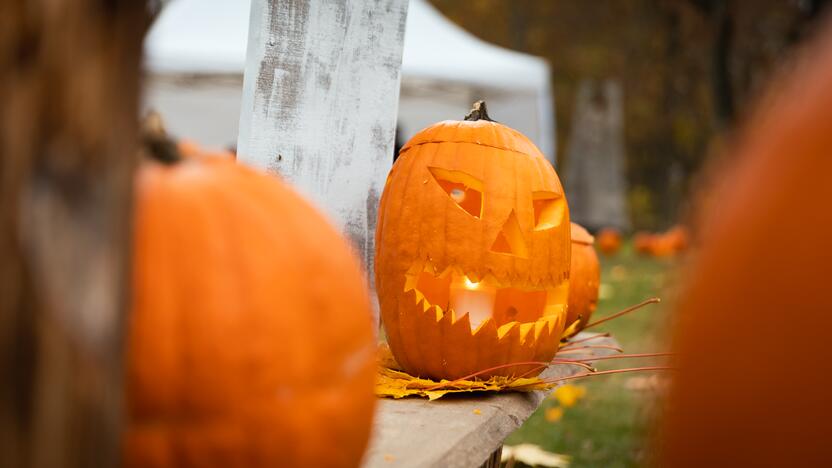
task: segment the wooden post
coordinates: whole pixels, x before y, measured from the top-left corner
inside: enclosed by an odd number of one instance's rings
[[[0,467],[101,467],[118,466],[123,398],[123,333],[133,170],[135,166],[138,88],[141,40],[149,19],[145,2],[98,0],[3,0],[0,4],[0,230]]]
[[[238,160],[281,175],[320,204],[352,240],[368,271],[372,274],[374,235],[378,202],[387,172],[392,164],[407,0],[334,0],[322,1],[290,0],[253,0],[238,146]]]

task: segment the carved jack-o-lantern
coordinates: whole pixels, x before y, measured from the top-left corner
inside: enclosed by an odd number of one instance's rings
[[[484,106],[479,106],[463,121],[444,121],[422,130],[406,144],[390,174],[381,201],[377,234],[376,279],[382,315],[390,347],[399,364],[412,375],[434,378],[457,378],[491,368],[516,362],[550,360],[556,352],[565,321],[570,255],[570,225],[567,204],[558,176],[539,150],[521,133],[486,118]],[[499,368],[482,375],[520,375],[533,369],[529,364]]]

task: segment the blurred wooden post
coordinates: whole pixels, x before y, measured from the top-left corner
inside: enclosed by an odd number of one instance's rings
[[[0,231],[0,467],[118,466],[123,398],[123,338],[132,179],[136,150],[137,104],[141,39],[147,24],[148,5],[144,2],[92,0],[5,0],[0,3]]]
[[[407,0],[370,0],[364,1],[332,0],[325,2],[301,0],[253,0],[238,146],[238,160],[280,174],[322,206],[352,240],[368,271],[372,274],[377,205],[387,172],[392,164]]]

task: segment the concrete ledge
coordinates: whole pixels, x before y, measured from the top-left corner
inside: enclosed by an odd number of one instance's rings
[[[525,393],[479,394],[470,396],[448,395],[432,402],[422,398],[380,399],[374,425],[374,432],[363,467],[431,467],[466,468],[480,466],[501,446],[506,437],[523,424],[530,415],[535,411],[546,396],[544,392]],[[549,377],[572,375],[584,371],[577,366],[551,366],[543,375]],[[592,343],[613,345],[617,344],[613,338],[600,338]],[[577,339],[589,337],[591,333],[581,333]],[[600,350],[597,355],[610,354],[608,350]]]

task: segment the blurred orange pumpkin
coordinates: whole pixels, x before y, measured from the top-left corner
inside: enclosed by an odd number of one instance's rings
[[[639,254],[644,255],[650,255],[656,257],[669,257],[677,255],[687,250],[689,243],[689,236],[687,228],[681,225],[677,225],[662,233],[656,233],[638,232],[634,237],[633,242],[635,251]]]
[[[596,236],[596,244],[599,251],[603,254],[608,256],[616,254],[620,249],[622,242],[622,237],[620,232],[616,229],[607,227],[609,228],[604,228],[599,231]]]
[[[564,325],[569,286],[570,232],[567,203],[557,173],[531,141],[517,131],[489,119],[481,102],[464,121],[443,121],[420,131],[405,145],[391,171],[381,200],[376,238],[376,280],[381,312],[390,347],[398,363],[409,373],[416,376],[453,379],[512,362],[551,360],[557,349]],[[515,375],[529,371],[531,366],[507,366],[482,375]]]
[[[128,419],[125,443],[125,465],[135,467],[357,466],[367,443],[374,406],[374,344],[368,295],[360,268],[340,236],[319,213],[281,182],[222,158],[190,158],[173,165],[144,164],[137,177],[133,287],[127,369]]]
[[[832,29],[820,36],[821,46],[792,66],[790,81],[775,81],[774,93],[750,122],[733,157],[739,166],[723,172],[726,181],[714,196],[721,204],[712,206],[701,229],[700,254],[688,276],[690,280],[679,302],[676,341],[679,370],[672,385],[661,435],[659,466],[687,467],[720,466],[815,467],[829,464],[829,425],[832,415],[829,393],[832,386],[832,351],[829,346],[832,323],[832,296],[829,285],[832,249],[828,248],[832,233],[832,122]]]
[[[681,253],[687,250],[689,246],[689,231],[684,225],[677,224],[664,233],[664,235],[667,239],[675,253]]]
[[[654,257],[663,258],[672,256],[676,254],[674,239],[669,238],[662,233],[658,233],[653,235],[650,240],[649,249],[649,254]]]
[[[651,233],[643,231],[635,233],[633,240],[634,249],[638,254],[643,255],[650,255],[655,235]]]
[[[575,223],[571,223],[571,239],[572,245],[570,283],[566,324],[568,328],[574,321],[579,320],[579,324],[574,333],[576,333],[583,329],[596,309],[599,294],[600,280],[600,265],[598,257],[593,246],[594,238],[581,226]]]

